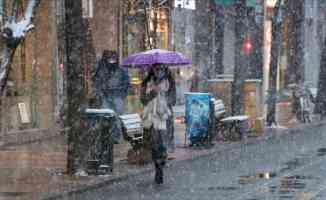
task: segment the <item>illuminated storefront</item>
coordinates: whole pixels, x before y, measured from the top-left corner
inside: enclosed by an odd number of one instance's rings
[[[122,50],[123,58],[135,53],[147,50],[151,48],[170,49],[170,8],[168,3],[164,3],[164,4],[154,8],[150,8],[148,5],[144,5],[142,2],[130,0],[123,9],[122,44]],[[127,112],[140,112],[142,108],[139,98],[140,86],[146,71],[139,69],[129,69],[129,73],[131,78],[131,82],[133,87],[128,98],[128,107]]]

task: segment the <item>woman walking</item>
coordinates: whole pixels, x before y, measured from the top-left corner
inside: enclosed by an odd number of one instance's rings
[[[144,125],[145,148],[150,148],[152,153],[152,159],[154,163],[155,169],[155,181],[158,185],[163,183],[163,168],[165,164],[167,156],[167,149],[162,139],[166,136],[168,128],[167,125],[167,121],[172,117],[172,112],[169,106],[168,99],[168,92],[173,85],[170,80],[167,68],[159,65],[154,65],[151,69],[147,76],[144,80],[142,84],[141,91],[141,101],[144,106],[144,111],[143,115]]]

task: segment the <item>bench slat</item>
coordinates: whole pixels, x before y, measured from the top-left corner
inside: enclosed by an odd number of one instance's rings
[[[124,125],[127,130],[130,129],[138,129],[142,128],[142,124],[128,124],[126,125],[125,123]]]
[[[143,127],[142,120],[139,114],[125,114],[127,115],[123,115],[119,116],[126,130],[125,130],[127,135],[132,138],[133,141],[143,140]]]
[[[222,122],[235,121],[244,121],[249,120],[249,117],[245,115],[240,115],[236,116],[233,116],[225,118],[221,120]]]
[[[125,115],[120,115],[120,117],[119,115],[120,119],[125,120],[132,119],[136,119],[141,120],[141,118],[139,114],[127,114]]]
[[[225,107],[223,101],[219,99],[218,100],[214,100],[214,113],[215,117],[218,117],[226,113]]]
[[[126,124],[142,123],[142,121],[138,119],[128,119],[126,120],[122,120],[123,123]]]

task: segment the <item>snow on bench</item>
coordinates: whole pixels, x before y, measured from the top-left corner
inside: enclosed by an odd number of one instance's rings
[[[213,99],[214,107],[214,114],[216,118],[220,118],[222,116],[226,113],[225,107],[223,101],[220,99]]]
[[[142,141],[143,139],[143,125],[142,120],[139,114],[127,114],[125,115],[120,115],[119,117],[121,120],[124,128],[128,136],[129,137],[134,141]]]
[[[249,117],[245,115],[240,115],[236,116],[232,116],[224,118],[220,121],[224,122],[239,121],[245,121],[249,119]]]
[[[88,114],[102,115],[106,115],[113,116],[115,115],[115,112],[111,109],[89,109],[89,108],[85,110],[85,113]]]

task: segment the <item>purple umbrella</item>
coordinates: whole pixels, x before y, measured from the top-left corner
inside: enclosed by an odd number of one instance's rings
[[[144,67],[157,64],[172,65],[187,65],[191,64],[191,60],[187,58],[183,55],[181,53],[170,51],[158,49],[152,49],[154,50],[150,50],[143,52],[134,54],[125,59],[122,63],[122,66],[140,67]]]

